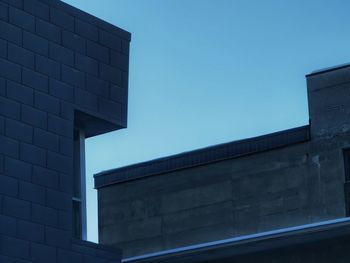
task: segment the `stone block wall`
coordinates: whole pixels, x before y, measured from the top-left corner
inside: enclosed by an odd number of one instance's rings
[[[130,34],[116,27],[57,0],[0,0],[0,263],[24,263],[97,262],[101,263],[116,262],[120,261],[120,250],[106,247],[72,238],[72,193],[73,155],[73,132],[74,126],[84,130],[87,137],[100,134],[125,127],[127,122],[128,63]]]
[[[238,236],[336,218],[345,216],[343,166],[340,148],[315,151],[311,141],[296,145],[266,152],[152,176],[140,179],[107,186],[99,189],[99,226],[100,242],[122,248],[125,256],[132,256]],[[350,144],[350,137],[340,145],[347,148]]]

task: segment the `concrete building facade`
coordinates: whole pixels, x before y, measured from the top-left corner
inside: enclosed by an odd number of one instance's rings
[[[309,125],[245,140],[237,141],[103,172],[95,176],[95,185],[98,191],[100,242],[123,249],[124,262],[217,262],[219,257],[222,262],[254,262],[257,257],[263,262],[341,262],[350,258],[348,240],[349,222],[346,218],[349,211],[350,109],[350,66],[346,65],[312,73],[306,76],[310,119]],[[340,261],[328,261],[333,257],[340,257]],[[328,246],[334,247],[327,251]]]
[[[128,68],[130,33],[105,22],[57,0],[0,0],[0,263],[101,263],[120,262],[120,250],[84,241],[86,236],[84,217],[83,170],[84,164],[83,143],[85,138],[125,127],[127,122],[127,106]]]
[[[100,245],[85,241],[84,201],[84,138],[127,127],[127,100],[130,33],[98,19],[57,0],[0,0],[0,263],[104,263],[121,262],[121,252],[125,262],[255,262],[307,262],[348,262],[350,257],[350,221],[347,217],[350,211],[350,120],[350,66],[346,65],[313,73],[307,76],[310,120],[310,125],[263,136],[220,145],[104,172],[96,176],[95,183],[99,196],[99,223]]]

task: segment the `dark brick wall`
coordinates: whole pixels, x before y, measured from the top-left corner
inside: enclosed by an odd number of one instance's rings
[[[73,239],[71,231],[72,227],[71,202],[72,196],[73,126],[78,126],[84,129],[88,137],[125,127],[127,122],[128,57],[130,37],[129,33],[57,0],[0,0],[0,263],[34,262],[41,263],[53,262],[97,263],[118,262],[121,251],[88,242]]]

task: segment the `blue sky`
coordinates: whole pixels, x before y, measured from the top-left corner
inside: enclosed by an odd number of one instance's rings
[[[350,2],[345,0],[296,0],[290,1],[270,0],[75,0],[64,0],[68,3],[124,29],[132,33],[130,60],[128,128],[89,139],[86,143],[88,191],[88,239],[97,242],[96,194],[93,185],[92,175],[100,171],[220,143],[251,137],[308,124],[308,113],[305,75],[313,70],[350,62],[350,17],[348,13]]]

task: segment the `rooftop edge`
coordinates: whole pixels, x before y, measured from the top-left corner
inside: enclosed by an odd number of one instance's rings
[[[310,140],[310,126],[306,125],[299,127],[290,129],[264,135],[246,139],[225,143],[212,146],[178,154],[143,162],[122,167],[101,172],[94,175],[95,183],[95,188],[101,188],[109,185],[138,179],[183,169],[234,158],[287,146],[294,144],[301,143]]]
[[[343,64],[342,64],[334,66],[328,67],[321,69],[312,71],[311,73],[306,75],[306,77],[308,77],[316,75],[325,73],[345,68],[350,67],[350,63],[345,63]]]
[[[119,27],[104,20],[79,9],[76,7],[64,2],[61,0],[38,0],[40,1],[47,4],[51,5],[61,10],[79,18],[80,19],[88,23],[93,23],[94,25],[99,27],[124,39],[128,41],[132,40],[131,39],[131,33]]]

